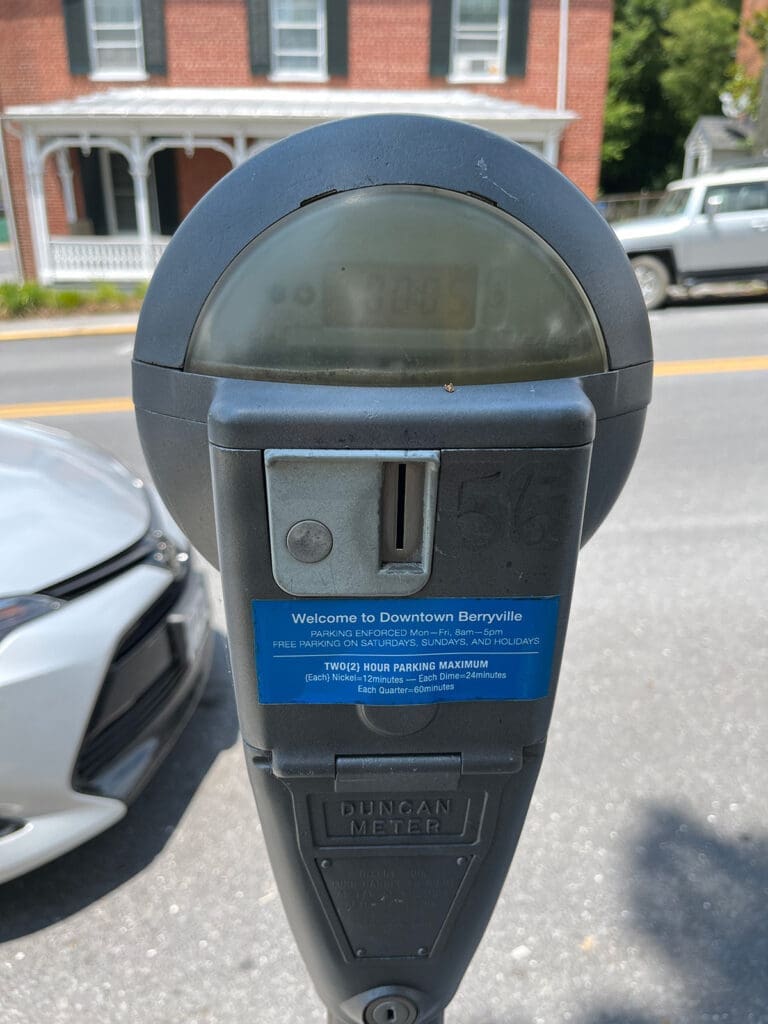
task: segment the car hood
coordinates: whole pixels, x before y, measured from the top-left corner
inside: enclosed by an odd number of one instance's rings
[[[142,484],[123,466],[107,454],[60,431],[29,424],[0,424],[0,596],[16,596],[42,591],[111,558],[140,540],[150,526],[151,507]]]
[[[667,239],[688,225],[688,218],[684,216],[677,217],[646,217],[625,221],[612,225],[617,236],[622,243],[637,240],[645,240],[656,237]]]

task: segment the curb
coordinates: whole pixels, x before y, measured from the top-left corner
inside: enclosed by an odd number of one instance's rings
[[[58,339],[80,337],[93,337],[113,335],[134,335],[136,331],[136,324],[116,324],[63,327],[37,328],[29,330],[21,330],[17,329],[5,330],[0,329],[0,342],[7,341]]]

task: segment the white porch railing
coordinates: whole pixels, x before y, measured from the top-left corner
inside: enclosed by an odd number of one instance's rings
[[[146,247],[136,236],[89,236],[85,237],[54,237],[48,241],[49,271],[48,277],[53,281],[116,281],[125,282],[149,280],[168,242],[168,238],[154,236]]]

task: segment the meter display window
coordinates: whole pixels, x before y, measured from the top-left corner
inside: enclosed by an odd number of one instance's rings
[[[283,218],[257,237],[227,268],[207,299],[194,331],[185,368],[194,373],[263,380],[346,385],[399,386],[487,383],[570,377],[607,370],[605,344],[593,311],[570,270],[550,246],[515,219],[487,203],[453,192],[419,186],[378,186],[324,197]]]

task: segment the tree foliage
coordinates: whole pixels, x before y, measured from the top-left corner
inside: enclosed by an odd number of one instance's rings
[[[617,0],[616,5],[605,122],[602,183],[604,190],[617,192],[659,187],[681,171],[684,139],[699,116],[721,113],[719,96],[732,63],[737,40],[738,0]]]
[[[760,52],[764,55],[768,52],[768,8],[754,13],[744,26],[746,33],[757,45]]]
[[[665,23],[665,33],[662,43],[667,65],[661,76],[661,83],[663,94],[682,125],[690,127],[701,114],[721,113],[719,97],[732,62],[737,38],[738,16],[719,0],[696,0],[691,5],[672,11]]]

